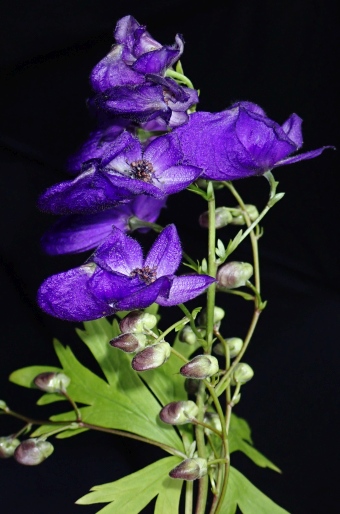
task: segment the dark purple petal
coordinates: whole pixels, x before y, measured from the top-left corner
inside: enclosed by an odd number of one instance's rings
[[[161,86],[156,85],[142,84],[144,85],[130,86],[130,85],[114,87],[103,93],[98,95],[94,100],[95,104],[101,109],[113,115],[127,118],[139,123],[145,122],[159,116],[168,121],[171,115],[171,111],[164,99],[163,90]]]
[[[140,26],[134,31],[133,36],[133,43],[131,47],[129,46],[131,50],[132,55],[136,58],[138,58],[142,55],[146,53],[161,49],[162,45],[153,39],[147,30],[145,26]]]
[[[129,310],[146,308],[152,304],[160,294],[165,297],[168,293],[172,282],[171,278],[167,277],[161,277],[152,283],[139,288],[136,291],[126,295],[126,297],[121,300],[117,301],[114,305],[116,310]]]
[[[147,221],[152,223],[156,221],[162,208],[165,207],[166,202],[166,198],[160,199],[142,195],[135,197],[131,204],[132,214],[142,220]]]
[[[194,166],[180,165],[169,168],[161,173],[155,175],[159,186],[163,191],[167,195],[176,193],[184,189],[194,182],[202,173],[202,169]]]
[[[179,238],[175,225],[168,225],[161,233],[155,241],[146,258],[144,265],[157,269],[157,276],[172,275],[176,272],[180,264],[182,256],[182,250]]]
[[[53,316],[70,321],[83,321],[95,319],[111,314],[116,311],[109,308],[106,302],[94,295],[89,286],[89,279],[98,271],[94,264],[88,264],[50,277],[44,281],[39,290],[37,300],[40,307],[47,313]]]
[[[134,17],[130,15],[127,15],[119,20],[116,25],[114,33],[115,40],[119,43],[130,44],[134,41],[134,34],[136,30],[141,26]]]
[[[181,148],[177,139],[168,137],[166,135],[155,138],[147,147],[144,152],[143,157],[148,161],[152,162],[153,166],[156,170],[161,172],[173,166],[176,166],[183,158],[183,153]]]
[[[134,71],[144,74],[155,73],[153,74],[162,73],[170,66],[172,62],[176,61],[179,57],[179,51],[170,47],[165,46],[160,49],[148,52],[141,55],[135,62],[132,67]]]
[[[38,205],[41,210],[55,214],[91,213],[110,208],[119,203],[130,199],[132,195],[130,189],[124,189],[124,184],[116,186],[112,183],[106,175],[99,170],[97,161],[88,161],[86,164],[86,170],[73,180],[62,182],[51,187],[46,192],[42,194],[38,201]]]
[[[143,265],[143,255],[141,247],[137,241],[125,234],[117,228],[113,227],[110,236],[98,247],[91,260],[107,271],[117,272],[130,277],[130,272],[137,268],[141,268]]]
[[[275,164],[274,168],[288,164],[296,163],[297,162],[314,158],[322,154],[325,149],[335,149],[335,147],[333,146],[325,146],[318,149],[307,152],[284,159],[281,161]]]
[[[108,89],[115,86],[124,85],[142,84],[144,81],[144,77],[125,63],[122,57],[124,49],[123,45],[114,45],[111,51],[94,68],[91,73],[90,80],[91,85],[94,91],[98,93],[103,92]]]
[[[303,120],[297,115],[294,112],[284,123],[282,126],[283,130],[289,138],[295,145],[297,150],[303,145],[303,140],[301,126]]]
[[[158,296],[156,303],[163,306],[171,306],[183,303],[197,296],[205,291],[209,285],[216,281],[214,278],[206,275],[182,275],[184,276],[174,277],[168,297]]]
[[[75,154],[68,159],[66,167],[70,173],[77,174],[81,171],[82,165],[85,161],[96,158],[100,159],[107,150],[111,147],[113,143],[126,127],[130,120],[116,120],[115,123],[107,127],[99,129],[91,133],[88,139]]]

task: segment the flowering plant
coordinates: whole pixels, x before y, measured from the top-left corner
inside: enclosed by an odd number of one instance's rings
[[[53,453],[52,436],[66,438],[88,430],[104,431],[160,447],[170,455],[121,480],[94,487],[91,492],[78,500],[79,504],[107,503],[102,512],[140,512],[156,497],[155,512],[235,513],[238,507],[245,514],[265,513],[278,514],[286,511],[274,503],[231,464],[232,452],[241,451],[257,465],[279,471],[276,465],[254,448],[247,422],[233,412],[241,397],[242,387],[253,377],[253,370],[243,359],[266,302],[261,298],[258,242],[262,235],[260,221],[283,196],[272,173],[275,168],[319,156],[327,146],[304,153],[294,153],[302,147],[301,118],[293,113],[282,126],[268,118],[262,108],[251,102],[237,102],[218,114],[196,110],[200,95],[185,75],[180,61],[184,48],[183,37],[177,34],[174,45],[161,45],[130,15],[117,22],[114,47],[93,69],[90,80],[94,95],[87,101],[98,124],[85,143],[68,161],[70,179],[49,188],[39,199],[40,210],[61,216],[43,237],[42,244],[48,254],[92,252],[80,266],[47,278],[39,288],[38,303],[46,313],[68,321],[85,323],[77,333],[91,351],[104,374],[102,378],[80,363],[69,348],[54,342],[61,367],[34,366],[14,371],[10,377],[14,383],[43,391],[39,405],[66,400],[73,409],[44,420],[37,420],[15,413],[4,401],[0,403],[2,412],[25,421],[18,432],[0,439],[0,454],[26,465],[37,465]],[[170,194],[197,194],[207,205],[199,219],[202,230],[208,229],[207,257],[199,261],[183,251],[177,228],[172,223],[162,228],[156,221]],[[237,296],[253,304],[253,315],[243,334],[224,334],[224,298],[226,294]],[[243,201],[233,181],[252,176],[265,176],[269,185],[269,198],[262,210]],[[252,254],[252,263],[234,260],[233,253],[249,237]],[[244,226],[230,241],[217,239],[216,231],[224,226]],[[168,326],[163,322],[165,307],[179,306],[180,318]],[[148,253],[144,252],[138,240],[150,229],[157,234]],[[177,273],[181,264],[187,268],[185,273]],[[186,302],[199,301],[193,307]]]

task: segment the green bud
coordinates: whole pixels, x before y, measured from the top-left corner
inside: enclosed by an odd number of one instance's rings
[[[230,223],[232,222],[233,218],[232,214],[231,214],[229,209],[226,207],[220,207],[215,210],[215,227],[216,229],[224,227]],[[201,227],[205,228],[209,228],[209,212],[207,211],[203,213],[202,213],[199,218],[199,223]]]
[[[41,463],[48,457],[53,453],[54,449],[51,443],[47,441],[41,440],[38,438],[32,438],[23,441],[16,449],[14,453],[14,459],[21,464],[30,466],[37,465]]]
[[[230,358],[233,358],[237,356],[241,350],[243,345],[243,343],[242,339],[235,337],[231,338],[229,338],[225,339],[226,344],[228,345]],[[214,352],[218,355],[225,355],[224,346],[222,343],[218,343],[214,345]]]
[[[0,437],[0,458],[7,458],[12,457],[14,453],[16,448],[20,445],[20,440],[12,437],[13,436],[9,436],[7,437]]]
[[[180,331],[179,336],[179,340],[184,343],[191,345],[195,344],[197,340],[197,338],[195,334],[189,325],[187,325]]]
[[[236,261],[231,261],[224,265],[219,268],[217,274],[218,287],[229,289],[237,288],[245,285],[247,280],[253,275],[253,266],[249,263],[242,262]]]
[[[180,425],[188,423],[191,423],[198,413],[199,409],[195,402],[190,400],[184,401],[172,402],[163,407],[159,415],[161,420],[165,423],[173,425]]]
[[[242,213],[242,210],[237,207],[236,207],[234,212],[232,222],[231,220],[230,224],[235,225],[245,225],[246,223],[245,219]],[[257,210],[256,206],[250,204],[246,204],[245,209],[248,215],[251,222],[255,221],[258,218],[259,214],[258,210]]]
[[[222,427],[220,419],[217,413],[207,411],[205,415],[204,420],[205,423],[212,426],[212,427],[220,432],[222,432]],[[210,434],[214,433],[213,432],[207,428],[205,428],[205,433]]]
[[[71,380],[68,376],[63,373],[53,372],[47,372],[39,374],[35,377],[33,381],[36,386],[41,390],[50,393],[61,393],[65,391]]]
[[[119,349],[127,353],[132,353],[137,352],[142,350],[146,347],[147,343],[147,338],[145,334],[141,333],[123,333],[111,340],[109,344],[114,347]]]
[[[154,328],[157,323],[157,319],[155,315],[139,310],[134,310],[127,315],[119,322],[119,326],[122,333],[134,333],[136,332],[141,333]]]
[[[7,404],[2,400],[0,400],[0,408],[1,410],[5,410],[7,406]]]
[[[135,371],[145,371],[159,367],[167,361],[171,354],[171,346],[166,342],[163,342],[148,346],[143,350],[138,353],[133,359],[131,363],[132,367]]]
[[[177,466],[172,470],[170,471],[169,475],[171,478],[185,480],[190,481],[202,478],[203,476],[207,474],[207,463],[206,459],[195,457],[197,458],[190,458],[183,461]]]
[[[217,306],[214,306],[214,311],[213,315],[214,319],[213,318],[214,325],[219,325],[221,321],[224,317],[225,315],[225,311],[221,308]],[[206,326],[207,320],[207,310],[203,309],[200,314],[199,317],[199,323],[204,326]]]
[[[248,364],[244,363],[238,363],[235,368],[232,377],[232,385],[243,384],[244,384],[251,380],[254,375],[254,371],[253,370]]]
[[[209,377],[215,374],[219,371],[219,365],[218,360],[214,357],[210,355],[198,355],[191,360],[186,364],[180,368],[180,374],[186,377],[197,379],[204,379]]]

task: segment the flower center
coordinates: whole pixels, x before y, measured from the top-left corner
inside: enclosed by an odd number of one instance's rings
[[[137,276],[142,280],[148,285],[155,281],[157,277],[156,273],[158,268],[154,267],[152,268],[148,266],[146,266],[142,268],[137,268],[132,271],[131,270],[130,276],[133,277]]]
[[[152,163],[143,159],[140,160],[131,162],[130,165],[130,172],[134,179],[135,178],[141,180],[145,182],[151,182],[152,178],[151,174],[155,172],[154,171]]]

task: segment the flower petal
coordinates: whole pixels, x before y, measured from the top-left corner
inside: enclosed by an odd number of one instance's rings
[[[144,266],[157,269],[157,277],[174,274],[180,265],[182,254],[181,244],[179,238],[175,225],[171,224],[166,227],[157,238],[149,252],[145,260]]]
[[[332,149],[336,150],[334,146],[325,146],[318,149],[307,152],[284,159],[275,164],[274,168],[288,164],[296,163],[297,162],[314,158],[322,154],[325,149]]]
[[[143,256],[142,249],[138,242],[125,234],[114,226],[110,235],[97,249],[91,258],[91,259],[102,268],[108,271],[119,273],[130,277],[130,274],[134,269],[143,267]]]
[[[296,149],[298,149],[302,146],[303,142],[302,132],[301,127],[303,120],[297,115],[294,112],[284,123],[281,127],[292,142],[296,145]]]
[[[209,285],[216,281],[214,278],[206,275],[183,275],[178,277],[174,277],[170,291],[170,292],[167,298],[163,296],[158,296],[156,303],[163,306],[171,306],[183,303],[197,296],[205,291]]]
[[[152,304],[160,294],[166,296],[171,286],[172,279],[168,277],[161,277],[149,285],[147,285],[136,290],[136,292],[132,292],[122,299],[118,301],[114,304],[114,308],[119,311],[120,310],[130,310],[146,308]]]

